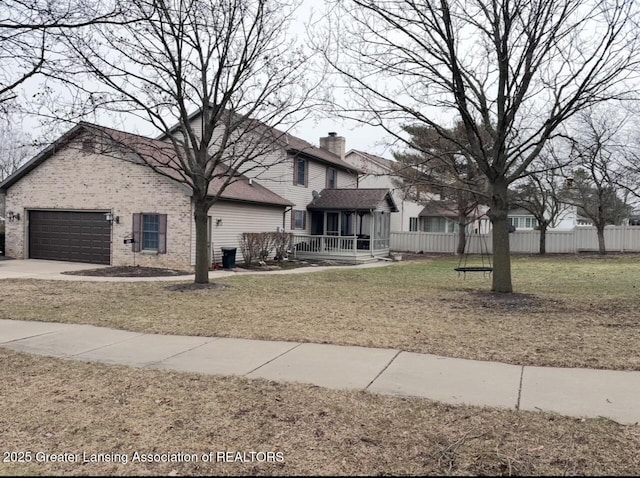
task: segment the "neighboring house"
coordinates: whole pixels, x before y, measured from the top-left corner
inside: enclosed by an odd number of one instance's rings
[[[509,211],[508,216],[508,221],[510,225],[515,227],[516,230],[529,230],[536,229],[539,225],[538,220],[528,211],[522,208],[514,208]]]
[[[119,265],[137,265],[185,269],[195,265],[195,227],[190,189],[182,184],[155,172],[142,159],[154,162],[157,155],[172,162],[175,152],[167,142],[81,122],[0,184],[0,192],[6,193],[6,255],[18,258],[33,258]],[[313,235],[332,235],[336,233],[334,207],[307,209],[315,197],[327,196],[326,191],[357,188],[357,170],[340,157],[340,142],[331,137],[321,139],[322,149],[274,129],[278,146],[270,153],[277,156],[271,169],[254,168],[252,177],[238,176],[224,191],[209,212],[210,243],[209,248],[212,262],[220,262],[220,247],[238,247],[240,233],[285,230],[306,237]],[[383,227],[378,236],[388,238],[388,223],[382,217],[394,208],[382,202],[364,211],[359,209],[361,196],[368,197],[368,192],[354,193],[343,208],[363,215],[349,227],[338,219],[339,236],[352,233],[351,239],[357,238],[357,228],[367,227],[374,232]],[[326,246],[339,258],[357,261],[358,247],[341,252],[336,243]],[[388,243],[369,241],[369,257],[388,254]],[[209,193],[214,196],[218,194],[221,181],[213,181]],[[300,251],[305,256],[321,256],[325,251]]]
[[[345,156],[346,161],[363,172],[358,179],[358,188],[378,188],[392,190],[394,200],[399,212],[391,213],[391,231],[398,232],[415,232],[420,230],[420,213],[425,206],[408,198],[415,197],[415,193],[409,185],[402,187],[403,179],[397,172],[398,163],[373,154],[351,149]]]
[[[423,232],[442,233],[457,233],[459,228],[459,224],[457,208],[457,203],[450,201],[440,201],[434,200],[427,203],[419,214],[419,231]],[[467,232],[486,233],[490,230],[490,222],[486,214],[487,208],[484,206],[477,206],[474,210],[466,216],[467,228]]]
[[[578,225],[583,225],[577,214],[577,207],[570,205],[565,205],[561,208],[561,212],[555,223],[548,228],[549,231],[563,231],[571,230]],[[508,217],[509,224],[515,226],[516,230],[531,230],[539,228],[538,220],[528,211],[522,208],[514,208],[509,211]]]

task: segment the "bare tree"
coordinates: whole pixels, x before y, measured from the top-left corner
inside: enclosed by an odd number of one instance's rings
[[[58,0],[54,2],[46,0],[3,0],[0,4],[0,106],[16,98],[15,90],[26,81],[39,73],[59,78],[63,73],[55,65],[55,56],[60,53],[59,44],[56,40],[61,31],[82,28],[92,24],[103,23],[117,24],[122,21],[120,0]]]
[[[572,151],[571,155],[577,167],[571,179],[571,188],[567,190],[564,196],[568,202],[577,206],[579,214],[591,220],[596,228],[600,255],[606,253],[604,231],[606,225],[621,224],[629,215],[632,209],[622,197],[627,191],[619,185],[625,182],[626,171],[624,167],[626,145],[620,141],[620,135],[625,123],[625,118],[617,117],[612,110],[598,113],[591,110],[581,113],[577,122],[575,135],[571,140]]]
[[[87,74],[101,83],[101,89],[85,89],[88,107],[134,115],[153,125],[171,150],[149,151],[141,158],[155,171],[187,186],[192,192],[196,233],[196,283],[208,283],[207,218],[209,210],[228,186],[248,172],[257,173],[283,157],[272,153],[280,143],[286,141],[286,134],[273,128],[291,120],[301,111],[309,96],[305,54],[294,46],[287,34],[289,21],[296,5],[284,0],[129,0],[127,16],[143,19],[119,28],[104,24],[66,35],[68,46],[74,50],[77,64],[68,67],[80,75]],[[149,148],[149,142],[142,141],[141,149]]]
[[[494,268],[492,290],[502,292],[512,292],[511,268],[507,222],[509,206],[509,185],[525,176],[546,142],[557,134],[559,126],[577,112],[595,103],[624,96],[632,88],[623,82],[635,76],[639,53],[637,35],[638,3],[632,0],[343,0],[337,2],[331,25],[324,34],[329,37],[323,48],[326,58],[346,82],[353,94],[353,102],[346,113],[372,124],[382,126],[400,142],[408,141],[397,128],[398,122],[422,124],[432,128],[451,141],[459,141],[449,133],[453,117],[459,117],[464,125],[465,142],[459,142],[486,178],[489,213],[493,226]]]
[[[457,254],[464,254],[466,242],[466,226],[476,219],[475,215],[483,198],[484,184],[483,177],[472,158],[468,156],[466,148],[460,148],[459,144],[465,140],[461,122],[455,126],[459,131],[447,131],[446,137],[441,135],[433,128],[421,125],[415,126],[404,126],[404,130],[409,136],[410,149],[404,152],[398,152],[393,155],[400,165],[398,169],[403,178],[415,186],[417,190],[430,190],[439,192],[441,200],[438,204],[457,218],[458,228],[458,237]],[[428,196],[422,194],[422,198],[412,198],[417,202],[427,203]],[[450,141],[450,137],[455,137],[457,141]]]
[[[2,121],[0,124],[0,182],[1,182],[16,171],[24,162],[32,152],[31,138],[20,129],[15,126],[13,122],[9,121]]]
[[[539,246],[539,254],[546,255],[546,235],[549,227],[556,227],[561,217],[574,207],[566,202],[566,194],[567,182],[562,171],[572,162],[569,158],[561,160],[550,142],[549,142],[539,157],[532,165],[531,174],[518,183],[514,184],[512,188],[513,193],[511,203],[524,209],[533,215],[537,221],[540,233]]]

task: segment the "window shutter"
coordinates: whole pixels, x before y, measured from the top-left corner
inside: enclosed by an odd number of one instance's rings
[[[295,230],[295,211],[293,210],[292,209],[290,213],[291,215],[291,230]]]
[[[167,214],[159,214],[159,223],[158,246],[158,254],[162,254],[166,253],[166,247],[167,225]]]
[[[298,167],[298,158],[294,156],[293,159],[293,185],[297,185],[297,177]]]
[[[142,244],[141,245],[142,237],[142,213],[134,213],[133,218],[132,233],[133,237],[132,252],[140,252]]]
[[[308,187],[308,180],[309,166],[309,162],[305,160],[304,161],[304,174],[305,172],[304,185],[306,187]],[[306,212],[305,215],[306,217]]]
[[[306,222],[307,212],[305,211],[302,212],[303,216],[302,227],[304,229],[306,229]]]

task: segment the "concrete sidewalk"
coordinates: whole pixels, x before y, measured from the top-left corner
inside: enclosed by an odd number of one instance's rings
[[[94,282],[161,282],[194,281],[194,274],[175,276],[147,277],[107,277],[72,275],[63,274],[63,272],[105,268],[111,266],[102,265],[32,259],[24,260],[3,260],[0,264],[0,279],[27,279],[50,280]],[[239,275],[250,275],[254,274],[263,275],[297,274],[340,269],[348,270],[390,266],[393,261],[380,261],[358,265],[318,266],[313,266],[290,269],[269,271],[241,270],[217,270],[209,272],[209,277],[212,281],[221,278]]]
[[[640,423],[640,372],[536,367],[458,359],[384,349],[305,343],[247,340],[243,339],[144,334],[91,326],[24,321],[0,320],[0,346],[17,351],[75,360],[211,374],[233,375],[287,382],[302,382],[335,389],[367,390],[374,393],[420,397],[448,403],[498,407],[518,410],[549,411],[576,417],[605,417],[623,424]]]

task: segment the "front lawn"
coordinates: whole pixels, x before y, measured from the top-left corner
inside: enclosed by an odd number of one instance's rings
[[[364,392],[333,391],[305,385],[285,384],[234,377],[218,377],[82,363],[27,355],[0,349],[0,404],[0,448],[8,460],[0,461],[0,475],[250,475],[572,475],[636,475],[640,469],[640,431],[637,426],[623,426],[607,420],[580,420],[548,414],[445,405],[419,399],[379,396]],[[218,457],[218,451],[246,461],[208,463],[201,460],[203,455]],[[181,456],[196,454],[197,461],[170,464],[160,460]],[[120,461],[94,463],[82,461],[101,454]],[[268,452],[282,460],[268,463],[247,460],[265,458]],[[68,459],[72,455],[80,461],[75,463],[51,461],[59,456]],[[152,461],[133,461],[136,453]],[[26,463],[11,461],[21,456]]]
[[[358,270],[346,268],[320,273],[288,275],[239,275],[217,281],[226,287],[191,289],[165,283],[113,283],[12,280],[0,281],[0,318],[91,324],[144,332],[283,340],[393,348],[409,351],[530,365],[584,367],[640,370],[640,313],[637,308],[640,285],[640,259],[636,256],[614,256],[598,259],[575,256],[550,256],[546,258],[516,257],[513,261],[514,284],[518,293],[513,295],[490,294],[490,278],[469,274],[464,280],[452,270],[457,264],[456,258],[438,258],[397,264],[388,267]]]

